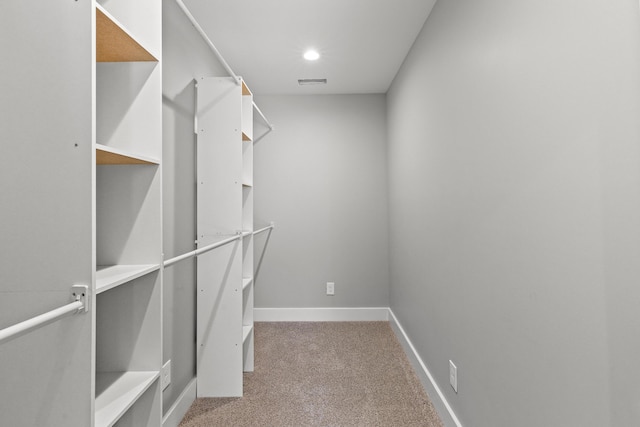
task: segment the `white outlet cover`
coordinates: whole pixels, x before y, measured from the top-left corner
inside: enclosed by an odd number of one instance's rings
[[[334,295],[335,293],[335,283],[333,282],[327,282],[326,291],[327,295]]]

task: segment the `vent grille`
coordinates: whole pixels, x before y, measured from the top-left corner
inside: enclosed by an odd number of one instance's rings
[[[325,84],[327,83],[327,79],[298,79],[298,84],[301,85],[312,85]]]

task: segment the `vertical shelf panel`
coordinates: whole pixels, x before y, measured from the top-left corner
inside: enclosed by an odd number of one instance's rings
[[[242,167],[241,88],[231,78],[200,78],[197,84],[197,121],[198,125],[197,150],[197,219],[198,247],[203,247],[224,237],[236,234],[242,227]],[[197,271],[198,294],[197,301],[197,397],[227,397],[242,396],[242,245],[241,240],[198,256]]]
[[[243,289],[243,326],[245,333],[243,341],[243,371],[250,372],[254,370],[254,334],[253,330],[254,290],[253,278],[254,262],[253,249],[254,245],[253,232],[253,134],[253,96],[243,80],[242,85],[242,123],[243,135],[247,135],[247,139],[243,141],[242,171],[243,179],[243,201],[242,214],[243,230],[251,233],[243,238],[243,278],[251,280],[248,286]]]
[[[92,30],[94,9],[90,2],[26,2],[19,0],[5,0],[0,3],[0,38],[2,91],[0,105],[0,138],[4,154],[0,158],[0,179],[2,183],[2,218],[0,225],[2,256],[0,260],[0,329],[70,303],[70,288],[73,283],[92,285],[92,185],[94,169],[92,139]],[[71,427],[87,427],[92,421],[93,349],[91,343],[92,311],[65,318],[3,344],[0,354],[3,385],[0,389],[0,425],[14,427],[57,425]]]
[[[197,397],[241,397],[243,392],[242,383],[242,276],[241,243],[238,241],[198,256],[197,284]],[[203,240],[203,245],[213,243],[213,241]]]

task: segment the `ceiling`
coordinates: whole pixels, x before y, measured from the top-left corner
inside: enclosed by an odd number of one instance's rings
[[[436,0],[183,0],[205,32],[236,74],[243,77],[254,94],[332,94],[385,93],[419,32]],[[327,79],[327,85],[299,86],[298,79]],[[302,55],[308,48],[315,48],[322,56],[316,61],[306,61]]]

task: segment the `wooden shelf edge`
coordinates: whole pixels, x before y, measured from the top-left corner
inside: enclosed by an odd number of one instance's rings
[[[249,89],[244,80],[242,80],[242,95],[244,96],[248,96],[252,95],[251,91]]]
[[[252,138],[251,138],[244,132],[242,132],[242,140],[248,142],[252,142]]]
[[[98,266],[96,273],[96,289],[95,293],[98,294],[119,286],[160,269],[160,264],[146,264],[144,265],[122,265]]]
[[[135,164],[158,165],[159,161],[150,157],[142,156],[131,153],[126,153],[125,151],[117,149],[100,144],[96,144],[96,164],[101,165],[118,165]]]
[[[133,36],[106,10],[100,5],[96,3],[96,62],[137,62],[141,61],[152,62],[159,62],[150,52],[137,42]]]
[[[122,372],[96,373],[95,427],[111,427],[120,419],[129,408],[131,408],[140,397],[160,376],[159,371],[131,371],[127,372]]]

